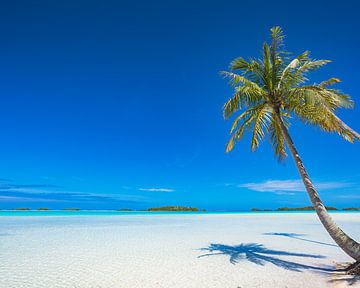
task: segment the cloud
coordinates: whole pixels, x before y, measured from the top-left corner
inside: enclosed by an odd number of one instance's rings
[[[105,199],[119,201],[125,201],[134,202],[145,201],[147,198],[141,195],[125,194],[105,193],[89,193],[79,192],[79,195],[85,195],[93,197],[97,197],[100,199]]]
[[[62,191],[26,191],[13,191],[0,191],[0,201],[10,201],[12,202],[16,200],[21,201],[28,201],[35,202],[33,201],[44,202],[59,202],[57,201],[66,202],[81,202],[85,203],[94,202],[123,202],[121,201],[130,202],[143,202],[147,199],[140,195],[114,194],[98,193],[84,192]]]
[[[0,202],[66,202],[66,200],[53,199],[43,198],[24,197],[14,196],[4,196],[0,195]]]
[[[164,188],[140,188],[137,190],[141,191],[156,192],[172,192],[176,191],[174,189]]]
[[[22,184],[4,183],[0,183],[0,202],[59,202],[57,201],[66,202],[120,202],[142,202],[146,200],[145,196],[128,194],[110,193],[96,193],[88,192],[70,191],[64,190],[62,186],[47,184]]]
[[[27,185],[22,184],[18,184],[0,183],[0,192],[17,192],[38,193],[47,193],[57,188],[61,188],[61,186],[46,184],[25,184]]]
[[[293,195],[293,192],[306,192],[303,182],[300,180],[268,180],[261,182],[256,182],[248,183],[237,185],[237,187],[244,188],[255,191],[260,192],[269,192],[279,194],[284,194]],[[340,188],[344,187],[349,186],[350,183],[342,182],[317,182],[315,186],[319,190],[327,190]]]

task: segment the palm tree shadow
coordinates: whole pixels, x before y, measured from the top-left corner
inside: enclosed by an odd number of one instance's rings
[[[342,273],[333,277],[335,278],[329,281],[331,283],[344,283],[348,286],[350,286],[354,285],[360,281],[360,276],[352,275],[347,275]]]
[[[291,238],[304,241],[318,244],[335,247],[339,247],[337,245],[333,244],[331,244],[323,242],[312,240],[304,238],[302,237],[305,236],[306,236],[306,234],[288,233],[265,233],[262,235],[279,236],[287,237]]]
[[[221,244],[210,244],[207,248],[202,248],[199,250],[210,252],[209,253],[198,256],[198,258],[218,255],[225,255],[230,257],[229,260],[231,264],[235,264],[241,261],[248,261],[258,265],[263,266],[267,263],[271,263],[278,267],[288,270],[299,272],[306,270],[314,270],[324,272],[332,272],[335,270],[329,266],[318,267],[316,266],[307,265],[278,258],[277,256],[284,256],[301,257],[318,259],[326,257],[318,255],[299,253],[268,249],[261,244],[255,243],[249,243],[247,244],[242,244],[233,246]]]
[[[360,276],[358,275],[349,275],[343,272],[336,272],[335,274],[334,272],[331,278],[332,278],[329,282],[334,284],[339,283],[343,283],[347,286],[351,286],[354,285],[360,281]],[[348,268],[348,263],[337,264],[338,271],[346,271],[346,268]]]

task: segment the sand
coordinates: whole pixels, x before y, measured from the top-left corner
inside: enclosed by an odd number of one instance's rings
[[[223,214],[163,215],[97,216],[39,217],[0,217],[0,288],[7,288],[54,288],[58,287],[95,288],[103,287],[150,288],[154,287],[209,288],[302,287],[360,287],[360,279],[333,272],[337,263],[352,261],[332,241],[320,224],[315,214],[294,214]],[[333,216],[340,226],[355,239],[360,240],[360,213],[334,213]]]

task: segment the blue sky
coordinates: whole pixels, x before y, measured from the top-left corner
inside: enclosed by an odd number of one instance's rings
[[[160,205],[190,205],[213,210],[244,210],[252,207],[271,208],[282,206],[302,206],[310,204],[291,158],[281,165],[275,159],[267,139],[256,153],[251,153],[248,136],[228,155],[224,151],[231,122],[222,119],[222,106],[232,91],[217,72],[227,68],[231,60],[238,56],[257,57],[271,27],[279,24],[285,31],[287,48],[295,54],[311,49],[313,58],[332,59],[332,63],[313,75],[314,82],[336,76],[344,81],[338,86],[360,103],[357,68],[360,64],[358,54],[360,21],[358,17],[359,4],[355,1],[301,1],[301,7],[289,1],[43,1],[15,1],[0,3],[0,83],[1,102],[0,181],[0,208],[29,207],[112,209],[127,207],[140,209]],[[303,125],[295,120],[290,131],[308,169],[326,204],[342,207],[360,205],[359,144],[349,144],[333,134],[326,134],[313,127]],[[360,130],[359,108],[356,104],[354,111],[340,111],[340,116],[353,128]]]

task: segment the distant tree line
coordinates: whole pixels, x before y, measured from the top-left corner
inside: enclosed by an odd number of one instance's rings
[[[281,207],[274,210],[268,209],[266,209],[252,208],[251,211],[256,212],[276,211],[313,211],[315,210],[313,206],[306,206],[304,207],[297,207],[293,208],[287,207]],[[348,208],[344,208],[341,210],[345,211],[360,211],[360,208],[354,207],[350,207]],[[326,210],[331,211],[337,211],[341,209],[331,206],[325,206]]]

